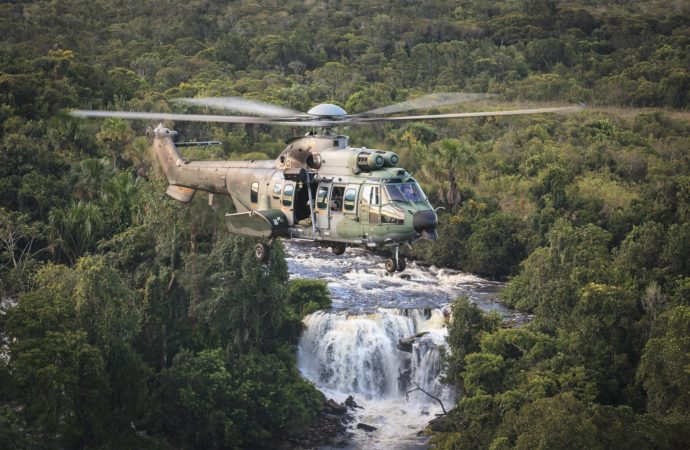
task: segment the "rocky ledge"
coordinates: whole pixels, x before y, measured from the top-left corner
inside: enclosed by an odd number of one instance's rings
[[[354,418],[348,411],[348,407],[353,408],[354,400],[350,397],[346,400],[345,404],[340,404],[332,399],[326,399],[324,395],[324,398],[321,409],[310,427],[304,430],[289,435],[281,441],[272,444],[272,448],[280,449],[303,450],[314,449],[322,446],[339,447],[345,447],[349,442],[350,435],[347,431],[348,425],[353,422]]]

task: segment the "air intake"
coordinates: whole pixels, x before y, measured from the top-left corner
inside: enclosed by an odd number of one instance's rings
[[[362,152],[357,155],[357,166],[361,169],[370,171],[379,169],[383,167],[385,162],[384,156],[380,154],[366,152]]]

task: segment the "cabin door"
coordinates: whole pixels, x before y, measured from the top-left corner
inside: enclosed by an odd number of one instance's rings
[[[328,231],[330,226],[329,200],[330,188],[330,183],[325,183],[323,182],[319,184],[315,200],[316,206],[315,212],[316,226],[317,230]]]
[[[294,208],[295,186],[292,182],[287,181],[284,185],[282,193],[281,202],[281,210],[285,215],[290,226],[294,225],[295,221]]]
[[[363,184],[361,190],[359,200],[359,209],[358,214],[362,228],[362,236],[365,240],[374,230],[374,226],[379,225],[379,211],[380,207],[379,194],[379,185]]]

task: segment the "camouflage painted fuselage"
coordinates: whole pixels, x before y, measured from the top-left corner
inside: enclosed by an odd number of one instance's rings
[[[153,146],[170,184],[166,193],[179,201],[189,202],[197,190],[230,195],[238,213],[225,215],[228,228],[235,233],[271,238],[278,237],[307,239],[327,243],[337,243],[375,247],[414,242],[419,239],[435,239],[437,221],[436,214],[416,182],[404,169],[396,167],[398,156],[391,152],[349,147],[347,137],[331,135],[309,135],[289,141],[286,148],[275,161],[211,161],[187,162],[182,158],[173,142],[170,131],[160,126],[153,132]]]

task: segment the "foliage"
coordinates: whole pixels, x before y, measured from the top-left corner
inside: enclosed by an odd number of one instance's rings
[[[309,425],[313,413],[320,404],[320,398],[314,387],[291,371],[286,364],[274,356],[251,352],[236,359],[226,360],[221,349],[209,349],[196,354],[184,350],[177,354],[171,367],[160,373],[160,403],[162,431],[176,441],[187,446],[208,448],[259,447],[273,436]]]
[[[520,107],[529,102],[586,102],[591,108],[580,114],[550,117],[499,117],[347,130],[361,145],[394,147],[435,204],[441,206],[438,242],[418,243],[413,256],[430,263],[496,278],[512,277],[502,296],[507,304],[535,317],[521,329],[505,329],[465,301],[454,304],[445,375],[463,392],[436,439],[439,448],[580,447],[605,448],[689,448],[687,310],[690,303],[690,167],[688,7],[684,2],[462,1],[344,1],[337,6],[316,2],[184,2],[179,0],[127,2],[57,0],[6,2],[0,5],[0,340],[0,441],[14,448],[261,447],[271,438],[307,424],[316,408],[317,394],[295,372],[294,347],[302,327],[301,316],[330,304],[323,282],[288,279],[280,246],[267,269],[248,257],[253,241],[224,235],[221,214],[232,207],[219,201],[213,210],[200,194],[187,206],[160,199],[165,185],[154,176],[141,123],[120,120],[82,121],[64,113],[72,107],[173,112],[171,98],[183,96],[241,95],[302,110],[327,100],[357,113],[429,92],[460,91],[494,93]],[[225,145],[211,149],[191,148],[188,157],[214,159],[275,157],[293,129],[178,122],[175,128],[189,139],[219,139]]]
[[[499,317],[485,317],[479,308],[463,297],[455,301],[452,306],[452,315],[453,319],[448,328],[449,333],[447,340],[452,349],[452,353],[448,355],[445,361],[447,365],[446,370],[450,381],[455,383],[458,388],[462,389],[463,381],[461,377],[465,364],[464,357],[479,350],[479,342],[483,333],[493,331],[497,326]]]
[[[524,223],[517,218],[497,211],[487,204],[470,199],[464,202],[461,208],[454,214],[440,214],[439,232],[443,237],[438,242],[425,243],[415,248],[415,255],[437,265],[467,270],[480,275],[495,278],[501,278],[514,272],[525,254],[525,245],[523,241]]]
[[[647,406],[650,412],[660,415],[676,414],[681,415],[685,414],[690,406],[690,374],[687,369],[690,364],[690,309],[686,306],[680,306],[669,310],[660,318],[660,322],[654,329],[653,337],[648,340],[644,348],[637,375],[647,393]]]
[[[300,316],[305,316],[319,310],[329,310],[331,306],[331,302],[330,293],[324,280],[294,279],[289,282],[289,302]]]

